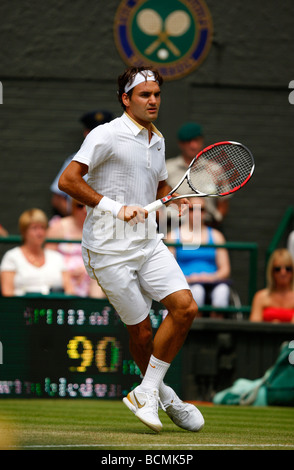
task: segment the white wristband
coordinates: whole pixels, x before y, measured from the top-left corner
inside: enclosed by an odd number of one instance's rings
[[[120,210],[123,206],[124,205],[120,203],[109,198],[105,196],[103,196],[99,203],[95,208],[96,210],[96,208],[100,211],[102,211],[111,213],[116,218]]]

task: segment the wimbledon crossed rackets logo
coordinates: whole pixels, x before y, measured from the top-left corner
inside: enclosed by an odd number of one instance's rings
[[[157,67],[165,79],[175,79],[187,74],[200,65],[208,53],[212,38],[212,24],[210,14],[204,1],[200,0],[153,0],[123,0],[116,13],[114,29],[116,44],[123,59],[128,65],[139,66],[151,63]]]
[[[160,59],[164,59],[168,57],[170,52],[175,56],[179,57],[182,53],[170,38],[181,37],[188,31],[191,25],[191,19],[187,12],[180,10],[175,11],[169,14],[164,22],[162,18],[154,9],[147,9],[141,10],[137,16],[137,21],[139,28],[147,35],[158,37],[146,49],[144,53],[149,56],[155,51],[158,50],[157,54]],[[163,44],[168,48],[166,49],[162,48],[158,49]]]

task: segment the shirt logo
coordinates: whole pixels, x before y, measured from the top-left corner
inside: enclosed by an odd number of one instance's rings
[[[160,72],[165,80],[177,79],[190,73],[201,64],[207,55],[211,45],[213,28],[209,10],[203,0],[160,0],[122,0],[115,15],[114,26],[115,41],[119,52],[125,63],[130,66],[141,66],[147,63],[154,65]]]

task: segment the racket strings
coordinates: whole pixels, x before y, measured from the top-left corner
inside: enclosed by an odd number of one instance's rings
[[[189,170],[188,180],[189,184],[194,191],[201,192],[205,194],[218,195],[224,194],[232,192],[243,185],[251,174],[253,166],[253,160],[249,150],[238,144],[223,144],[210,147],[199,156]]]

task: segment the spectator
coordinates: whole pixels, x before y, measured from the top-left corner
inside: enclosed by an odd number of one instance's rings
[[[271,256],[268,263],[266,276],[267,280],[266,288],[258,291],[253,298],[252,307],[250,317],[250,321],[255,322],[290,322],[294,323],[294,299],[293,266],[293,260],[290,253],[287,249],[282,248],[274,251]]]
[[[210,303],[215,307],[225,307],[229,305],[230,289],[228,283],[228,279],[230,275],[230,261],[228,253],[225,248],[201,247],[201,245],[212,244],[225,244],[225,239],[222,233],[216,229],[207,226],[205,222],[205,214],[206,200],[203,198],[191,198],[192,206],[197,205],[201,207],[201,230],[198,238],[199,248],[195,247],[188,248],[187,244],[191,243],[195,245],[195,229],[197,232],[197,225],[198,220],[195,220],[195,210],[190,206],[189,211],[188,222],[181,225],[180,229],[169,233],[166,240],[185,244],[185,247],[171,248],[189,283],[193,296],[200,308],[206,303]]]
[[[178,143],[180,151],[180,155],[174,158],[167,159],[166,164],[168,175],[168,183],[173,189],[185,173],[194,157],[204,148],[204,140],[203,129],[198,123],[192,122],[187,122],[181,126],[178,132]],[[206,211],[205,222],[211,226],[220,229],[223,219],[227,215],[229,208],[229,197],[222,197],[218,198],[206,198]],[[189,194],[192,192],[187,183],[185,183],[176,191],[180,194]]]
[[[64,162],[59,172],[50,187],[52,194],[51,203],[54,210],[59,216],[65,216],[70,214],[71,209],[70,204],[70,200],[67,195],[67,194],[59,190],[58,183],[60,176],[68,165],[72,159],[74,155],[70,155]],[[89,112],[83,115],[80,120],[84,127],[83,135],[84,139],[88,133],[92,130],[99,125],[109,122],[113,119],[113,115],[107,111],[100,110],[96,111]]]
[[[59,243],[51,244],[52,243],[46,245],[47,248],[55,249],[62,254],[71,279],[73,290],[75,295],[85,297],[92,297],[101,298],[105,297],[104,293],[96,281],[90,278],[86,271],[82,256],[82,249],[80,243]],[[86,206],[73,199],[72,198],[71,203],[72,211],[70,215],[52,221],[47,232],[47,239],[81,240],[84,221],[86,216]]]
[[[3,257],[1,265],[1,287],[3,296],[20,296],[30,293],[38,293],[46,295],[53,291],[63,291],[68,294],[72,293],[69,276],[65,267],[62,255],[51,250],[43,248],[46,236],[46,232],[48,224],[48,220],[44,212],[38,209],[31,209],[26,211],[20,216],[19,223],[19,228],[22,238],[22,242],[21,246],[8,250]]]

